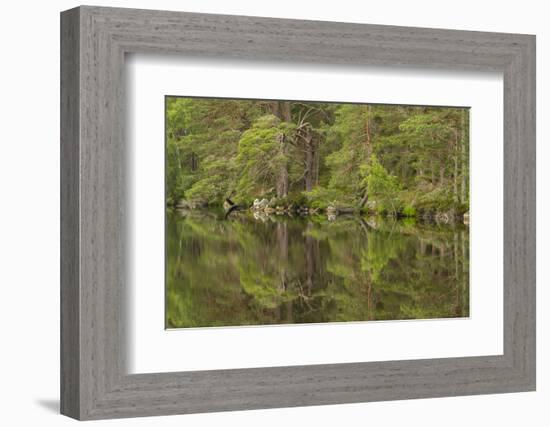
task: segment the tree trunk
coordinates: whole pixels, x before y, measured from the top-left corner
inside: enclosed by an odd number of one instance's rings
[[[305,185],[305,191],[312,191],[315,181],[315,155],[316,149],[314,139],[310,129],[308,127],[307,132],[305,138],[304,136],[306,154],[306,158]]]
[[[289,189],[289,183],[288,166],[285,161],[280,168],[276,184],[277,196],[280,198],[287,197]],[[274,101],[272,104],[272,112],[281,120],[285,122],[291,122],[291,105],[289,101]],[[284,159],[286,157],[286,150],[285,135],[281,135],[280,140],[280,153]]]
[[[458,132],[459,131],[455,130],[455,153],[453,157],[454,164],[453,179],[453,198],[455,202],[459,202],[458,185],[458,176],[459,172],[458,161]]]
[[[467,243],[466,241],[465,234],[462,230],[460,233],[460,238],[462,257],[462,312],[464,316],[469,314],[469,297],[468,293],[469,279],[469,269],[468,265],[469,261],[469,251],[467,247]],[[468,308],[468,311],[465,309]]]
[[[461,278],[459,274],[459,252],[458,237],[458,233],[456,230],[453,234],[453,248],[454,268],[455,272],[454,277],[456,284],[456,308],[455,310],[458,315],[460,313],[459,309],[461,306],[460,292],[459,285]]]
[[[277,196],[279,198],[283,198],[288,196],[289,178],[288,174],[287,165],[285,164],[280,167],[279,174],[276,186]]]
[[[365,130],[364,128],[365,136],[365,143],[367,159],[369,158],[372,153],[372,143],[371,120],[371,107],[370,105],[366,105],[365,118]]]
[[[319,153],[321,141],[321,138],[318,134],[315,141],[315,147],[313,165],[313,186],[314,186],[318,185],[319,181],[319,159],[320,155]]]
[[[359,203],[359,207],[360,209],[364,208],[364,207],[368,201],[368,190],[369,189],[365,188],[364,193]]]
[[[179,174],[182,174],[182,161],[180,149],[176,144],[176,153],[177,161],[174,163],[176,163],[178,168]]]
[[[193,151],[191,154],[191,171],[196,171],[198,168],[198,160],[196,155]]]
[[[286,291],[288,284],[287,270],[288,260],[288,230],[286,222],[278,222],[276,227],[276,231],[277,241],[279,248],[279,261],[278,263],[280,271],[279,270],[280,282],[280,288],[282,291]]]
[[[371,113],[372,107],[369,105],[365,105],[365,117],[364,132],[365,138],[364,142],[365,146],[365,160],[370,163],[370,158],[372,154],[372,138]],[[369,196],[368,192],[368,188],[366,185],[363,191],[363,195],[360,200],[359,205],[360,210],[365,206],[368,201]]]
[[[458,233],[456,230],[453,234],[453,255],[455,267],[455,279],[458,283],[459,279],[459,250],[458,237]]]
[[[271,102],[270,105],[271,113],[276,116],[280,118],[281,116],[280,114],[279,101],[273,101],[275,102]]]
[[[279,103],[280,117],[282,121],[289,122],[291,121],[291,103],[288,101],[279,101]]]
[[[305,261],[306,273],[305,284],[307,291],[307,295],[310,296],[312,294],[315,282],[315,274],[317,270],[317,266],[319,258],[319,253],[318,242],[308,233],[306,233],[305,240]],[[312,223],[307,223],[307,230],[308,232],[312,229],[313,225]]]
[[[462,130],[461,145],[461,203],[466,203],[468,198],[467,189],[467,176],[469,167],[468,166],[468,158],[466,150],[468,141],[468,137],[466,119],[468,112],[465,108],[461,116],[461,126]]]

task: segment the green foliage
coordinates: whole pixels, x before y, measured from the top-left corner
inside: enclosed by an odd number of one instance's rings
[[[348,202],[357,199],[364,187],[364,175],[362,167],[369,161],[369,150],[365,128],[374,107],[346,104],[337,109],[334,127],[331,133],[331,137],[340,142],[340,147],[327,156],[326,163],[330,171],[329,188],[341,192],[340,199],[344,199]]]
[[[362,207],[368,201],[369,210],[391,215],[418,216],[442,211],[465,212],[469,205],[469,173],[468,114],[466,109],[456,108],[380,105],[336,104],[278,101],[203,99],[168,97],[166,103],[166,200],[170,206],[183,199],[196,204],[221,205],[227,196],[248,205],[256,198],[278,198],[278,203],[310,206],[323,209],[331,205],[343,207]]]
[[[463,205],[454,200],[453,195],[447,188],[437,188],[429,192],[419,196],[416,203],[416,208],[419,213],[425,216],[431,216],[435,215],[439,212],[453,212],[456,214],[461,214],[467,211],[467,208]]]
[[[238,144],[238,152],[235,162],[240,175],[236,186],[236,191],[239,197],[246,199],[257,197],[262,197],[271,192],[275,186],[278,172],[288,161],[287,156],[280,150],[281,140],[284,134],[284,128],[278,118],[273,115],[266,115],[257,119],[252,128],[243,133]]]
[[[416,207],[409,205],[404,206],[404,207],[402,212],[405,217],[415,217],[417,213]]]
[[[319,186],[317,186],[312,190],[308,192],[304,192],[303,194],[306,198],[312,207],[321,209],[325,209],[329,206],[336,206],[342,204],[346,198],[342,197],[342,193],[337,190],[328,188],[329,189]]]
[[[364,173],[366,183],[369,193],[375,197],[378,202],[378,208],[380,212],[388,212],[394,215],[398,214],[399,202],[397,195],[401,188],[400,184],[396,176],[390,175],[378,160],[375,155],[371,155],[370,164],[368,168],[368,173]]]

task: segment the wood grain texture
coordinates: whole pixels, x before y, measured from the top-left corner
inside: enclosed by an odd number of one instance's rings
[[[62,374],[61,387],[62,413],[78,419],[93,419],[297,406],[535,390],[535,36],[505,34],[216,15],[92,7],[85,6],[62,13],[62,177]],[[126,141],[124,137],[125,103],[124,55],[128,53],[172,54],[190,57],[235,58],[247,60],[290,61],[296,65],[310,63],[347,66],[383,65],[447,69],[501,71],[504,75],[504,167],[504,355],[497,356],[207,371],[129,375],[126,370],[125,298],[129,276],[126,254],[129,236],[126,223],[127,187]]]
[[[61,121],[60,137],[61,135],[60,162],[61,166],[61,240],[60,244],[61,252],[61,294],[60,298],[61,320],[60,354],[61,358],[60,382],[61,390],[61,412],[73,417],[78,417],[80,413],[80,387],[79,376],[80,370],[79,339],[80,335],[79,328],[80,323],[79,254],[79,101],[80,92],[79,79],[79,19],[80,15],[78,10],[72,10],[65,13],[61,22],[61,109],[60,113]]]

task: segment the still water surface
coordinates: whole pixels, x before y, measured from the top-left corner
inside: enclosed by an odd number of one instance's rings
[[[258,218],[247,212],[224,219],[220,213],[207,211],[193,211],[185,213],[171,212],[167,215],[166,242],[166,328],[304,323],[469,317],[469,230],[462,225],[444,226],[399,220],[385,220],[354,216],[340,217],[332,222],[322,215],[303,218],[273,216]]]

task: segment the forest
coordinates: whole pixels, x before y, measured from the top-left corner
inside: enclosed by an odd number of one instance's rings
[[[412,217],[446,223],[462,222],[469,209],[469,108],[288,101],[166,97],[166,201],[168,206],[190,209],[236,206],[243,209],[262,209],[269,214],[275,212],[326,213],[353,213],[399,217]]]
[[[469,110],[464,108],[285,101],[166,97],[166,328],[172,328],[469,317]]]

